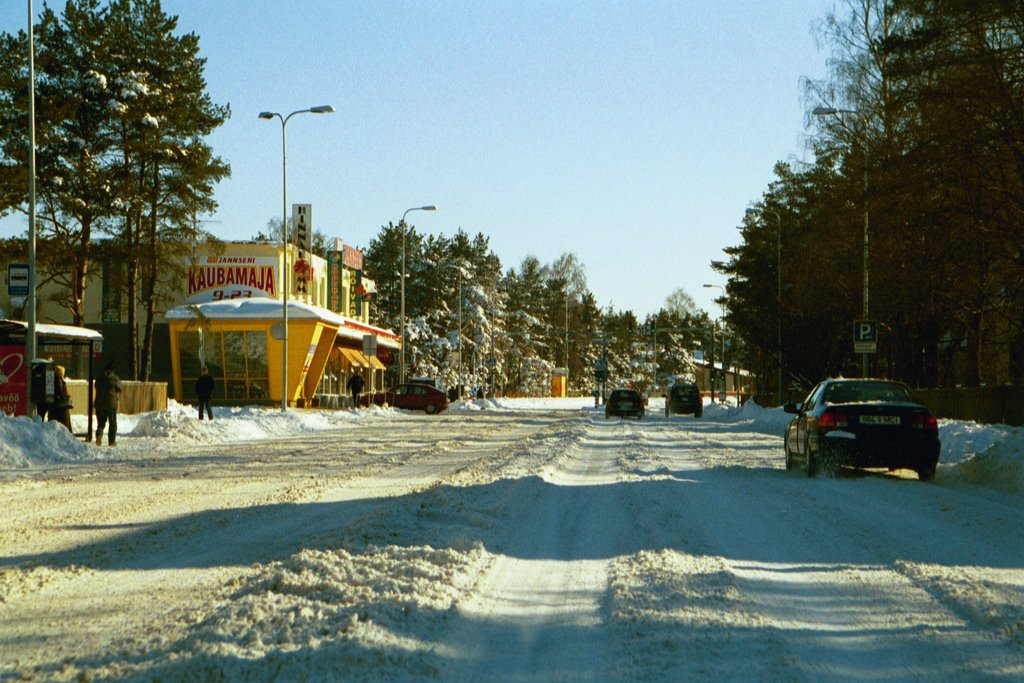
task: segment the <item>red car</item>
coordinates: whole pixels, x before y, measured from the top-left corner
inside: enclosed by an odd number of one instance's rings
[[[380,405],[386,404],[391,407],[408,410],[422,410],[428,414],[436,414],[448,408],[448,398],[444,392],[434,387],[425,384],[415,383],[406,383],[383,391],[363,393],[359,399],[359,406]]]

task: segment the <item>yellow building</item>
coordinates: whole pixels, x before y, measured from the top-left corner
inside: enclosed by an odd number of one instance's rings
[[[347,380],[354,374],[362,375],[366,390],[381,387],[386,366],[400,347],[400,338],[392,332],[369,324],[369,301],[375,283],[362,277],[362,253],[347,246],[329,252],[326,259],[293,248],[289,257],[287,307],[287,355],[285,351],[285,303],[279,287],[283,253],[279,245],[229,241],[220,252],[201,245],[189,265],[182,304],[167,311],[174,396],[187,402],[195,398],[194,383],[205,365],[216,382],[215,403],[281,403],[283,391],[290,406],[345,406]]]

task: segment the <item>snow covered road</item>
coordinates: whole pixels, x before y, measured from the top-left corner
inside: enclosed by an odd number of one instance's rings
[[[0,481],[0,676],[23,680],[447,680],[574,681],[785,680],[1019,680],[1024,677],[1024,506],[1019,495],[947,481],[928,485],[898,474],[809,479],[783,469],[780,437],[714,418],[661,417],[655,404],[645,421],[606,420],[595,410],[463,412],[362,422],[356,427],[241,444],[128,448],[119,457]]]

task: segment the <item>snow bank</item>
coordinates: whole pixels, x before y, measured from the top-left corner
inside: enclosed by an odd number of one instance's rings
[[[25,417],[12,417],[0,412],[0,469],[13,468],[24,468],[42,465],[48,465],[95,459],[102,456],[86,444],[72,435],[62,424],[55,422],[43,422],[37,419]]]

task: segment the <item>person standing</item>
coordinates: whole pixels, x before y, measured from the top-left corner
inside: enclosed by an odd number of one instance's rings
[[[347,383],[347,388],[351,394],[353,403],[352,402],[353,407],[358,407],[358,399],[364,385],[364,381],[361,375],[357,372],[350,377]]]
[[[120,394],[122,390],[121,382],[114,369],[114,363],[110,362],[106,366],[104,371],[95,381],[95,398],[94,405],[98,422],[96,441],[97,446],[101,445],[104,430],[109,421],[108,442],[109,446],[116,446],[117,424],[117,413]]]
[[[49,405],[48,418],[51,421],[56,421],[61,423],[71,432],[70,409],[73,407],[67,387],[64,375],[65,369],[59,365],[54,366],[54,399],[53,403]]]
[[[211,401],[215,386],[214,378],[209,374],[207,366],[201,367],[201,376],[196,380],[195,391],[198,398],[198,414],[199,420],[204,420],[204,408],[209,419],[213,420]]]

